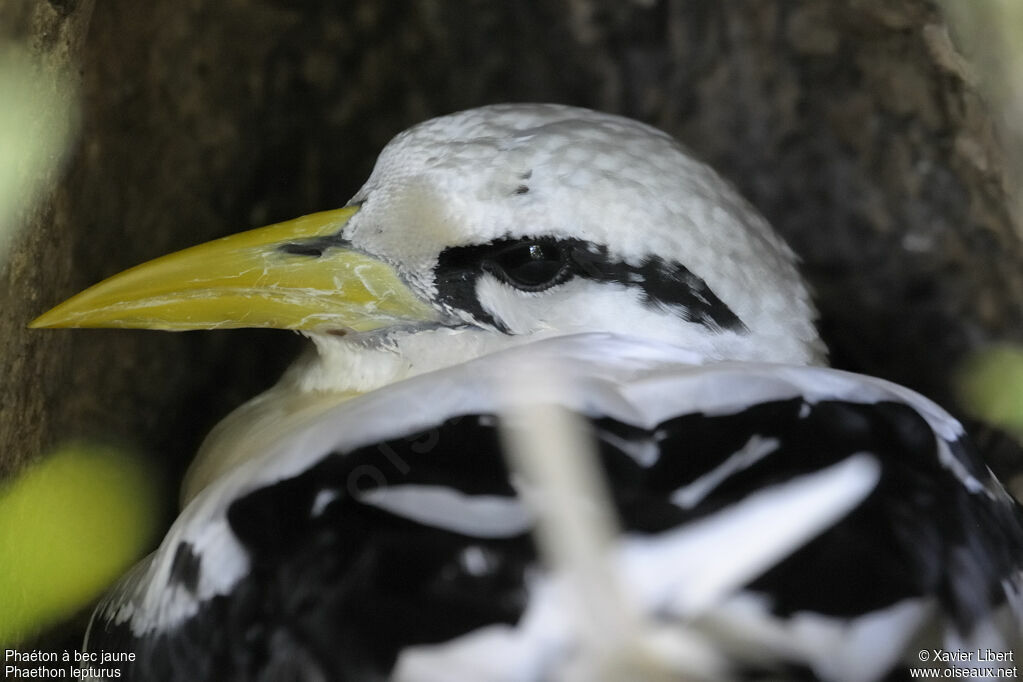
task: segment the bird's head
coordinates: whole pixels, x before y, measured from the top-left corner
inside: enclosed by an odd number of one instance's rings
[[[626,334],[684,346],[705,358],[812,363],[824,358],[809,294],[796,269],[794,256],[765,220],[710,168],[697,161],[667,134],[629,119],[558,105],[497,105],[432,119],[400,134],[384,148],[368,181],[346,207],[231,236],[160,258],[117,275],[66,301],[33,322],[35,327],[127,327],[177,330],[241,327],[273,327],[299,330],[315,339],[322,353],[352,357],[358,350],[402,358],[390,379],[438,366],[538,337],[596,331]],[[356,384],[386,383],[387,378],[357,379]]]

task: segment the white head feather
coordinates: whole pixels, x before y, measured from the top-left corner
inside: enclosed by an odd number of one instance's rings
[[[763,218],[708,166],[696,160],[669,135],[631,119],[560,105],[518,104],[483,107],[430,120],[399,134],[384,148],[368,181],[351,201],[363,205],[343,234],[357,248],[392,263],[424,298],[435,301],[438,293],[434,273],[441,252],[452,247],[484,244],[494,240],[536,237],[582,240],[607,248],[608,256],[635,267],[654,257],[682,265],[698,278],[742,321],[743,330],[713,330],[644,299],[640,287],[575,278],[539,293],[521,291],[487,273],[477,279],[475,294],[485,310],[515,336],[553,335],[590,331],[610,331],[667,341],[694,350],[709,360],[744,359],[809,364],[820,362],[825,353],[814,326],[815,312],[808,291],[796,269],[794,255]],[[478,323],[467,311],[447,310],[465,322]]]

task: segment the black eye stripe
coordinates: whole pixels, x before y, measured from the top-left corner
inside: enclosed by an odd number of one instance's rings
[[[435,275],[439,299],[445,305],[468,312],[478,321],[506,331],[503,325],[481,306],[476,293],[476,283],[482,274],[488,273],[523,291],[542,291],[577,277],[599,282],[613,282],[639,289],[648,304],[668,308],[687,321],[701,324],[714,331],[748,331],[742,321],[711,289],[704,281],[679,263],[665,260],[659,256],[649,256],[636,266],[612,257],[605,246],[583,240],[542,237],[536,238],[495,240],[486,244],[454,247],[445,250],[439,255]],[[524,267],[515,282],[511,271]],[[540,248],[539,255],[532,247]]]

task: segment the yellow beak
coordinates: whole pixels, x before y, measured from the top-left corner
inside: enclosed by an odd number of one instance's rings
[[[312,331],[338,330],[364,332],[395,325],[436,321],[439,315],[408,288],[391,266],[372,257],[347,249],[338,234],[358,208],[345,208],[318,213],[222,238],[152,260],[106,279],[48,311],[30,323],[33,328],[76,327],[112,327],[175,330],[252,327],[263,327]]]

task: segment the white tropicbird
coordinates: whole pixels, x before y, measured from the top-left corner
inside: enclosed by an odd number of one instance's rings
[[[528,681],[558,679],[576,670],[585,625],[574,620],[564,572],[543,567],[531,538],[537,517],[523,499],[546,495],[505,464],[495,422],[531,394],[505,390],[508,372],[526,362],[555,369],[567,390],[536,391],[535,400],[581,416],[594,437],[621,531],[607,552],[631,609],[689,643],[677,663],[680,676],[876,680],[918,661],[919,649],[1017,651],[1023,617],[1023,516],[946,412],[914,392],[881,380],[827,369],[809,294],[783,241],[731,187],[664,133],[626,118],[558,105],[498,105],[433,119],[403,132],[384,148],[368,181],[346,207],[262,228],[172,254],[114,276],[51,310],[32,324],[39,327],[112,326],[179,330],[259,326],[301,330],[316,345],[274,387],[224,419],[204,444],[183,486],[183,511],[158,550],[121,582],[96,611],[86,647],[137,654],[121,672],[136,679],[276,679]]]

